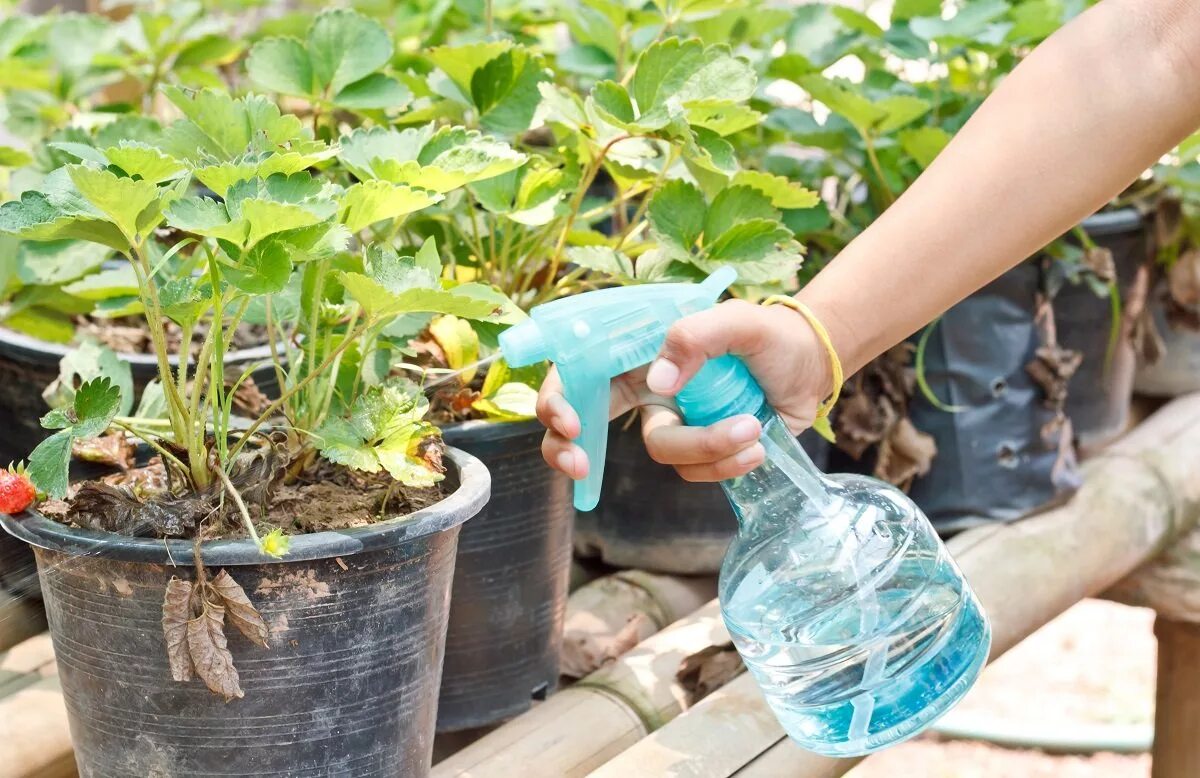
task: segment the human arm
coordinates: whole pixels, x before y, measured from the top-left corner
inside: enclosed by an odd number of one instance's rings
[[[848,375],[978,288],[1032,254],[1106,203],[1200,124],[1200,4],[1190,0],[1104,0],[1052,36],[1009,75],[922,176],[879,219],[855,239],[797,295],[826,326]],[[715,481],[748,472],[763,460],[753,420],[742,416],[708,428],[682,428],[664,400],[675,395],[705,360],[728,352],[742,356],[780,414],[796,432],[811,423],[816,404],[830,389],[828,360],[808,325],[795,312],[733,302],[684,319],[674,326],[650,372],[620,377],[613,414],[641,406],[647,447],[656,460],[676,465],[685,478]],[[587,472],[586,457],[570,441],[578,432],[578,420],[561,395],[561,387],[553,374],[541,391],[538,414],[549,429],[543,450],[548,462],[576,478]]]

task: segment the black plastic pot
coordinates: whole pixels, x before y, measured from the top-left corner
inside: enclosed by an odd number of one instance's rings
[[[493,474],[492,500],[460,534],[437,722],[438,732],[450,732],[489,725],[518,715],[555,688],[559,674],[559,660],[570,570],[573,510],[571,481],[546,466],[539,451],[544,429],[534,421],[519,423],[470,422],[443,429],[444,440],[477,456]]]
[[[0,417],[6,420],[5,434],[0,437],[0,466],[25,458],[49,433],[40,426],[39,420],[49,409],[42,397],[42,391],[59,376],[59,360],[72,349],[70,345],[51,343],[0,327]],[[243,367],[264,362],[264,367],[253,374],[256,384],[268,395],[275,394],[277,381],[274,370],[267,363],[270,359],[269,347],[265,346],[231,351],[226,356],[226,364]],[[120,358],[131,366],[135,389],[139,394],[148,382],[158,376],[157,362],[152,354],[121,353]]]
[[[671,467],[654,462],[646,452],[638,423],[629,424],[628,416],[610,424],[609,441],[600,503],[595,510],[576,514],[575,553],[584,558],[597,557],[609,565],[673,574],[717,574],[727,548],[737,531],[736,518],[719,484],[685,482]],[[817,467],[824,468],[829,450],[824,440],[808,430],[799,439]]]
[[[402,519],[363,528],[296,536],[284,561],[265,561],[249,540],[204,543],[203,559],[214,572],[224,568],[240,582],[271,628],[270,649],[257,648],[230,627],[226,631],[246,697],[226,703],[197,681],[182,684],[171,681],[161,624],[165,585],[173,575],[191,579],[192,543],[133,538],[70,528],[33,514],[0,518],[6,530],[34,546],[80,775],[86,778],[141,776],[423,776],[429,772],[447,611],[459,526],[487,503],[489,472],[475,457],[450,449],[447,486],[454,490],[445,500]]]
[[[1086,283],[1071,284],[1054,279],[1057,290],[1053,302],[1058,341],[1063,347],[1080,352],[1084,356],[1079,368],[1069,383],[1066,409],[1076,438],[1082,448],[1094,448],[1109,442],[1124,431],[1128,422],[1136,365],[1136,355],[1130,335],[1130,322],[1120,322],[1120,336],[1112,343],[1112,308],[1110,299],[1097,296]],[[1135,294],[1145,295],[1145,283],[1138,284],[1138,274],[1147,272],[1150,252],[1149,237],[1143,217],[1135,208],[1097,214],[1084,221],[1082,227],[1099,246],[1109,249],[1113,255],[1123,310],[1140,308],[1144,301],[1132,299]],[[1111,342],[1113,355],[1105,366]],[[1057,268],[1051,263],[1051,272]]]
[[[909,492],[941,533],[984,522],[1012,520],[1063,497],[1078,486],[1079,479],[1069,441],[1063,441],[1061,431],[1046,435],[1057,413],[1045,405],[1045,394],[1026,370],[1042,341],[1034,318],[1043,275],[1038,263],[1026,261],[949,310],[928,339],[924,362],[924,374],[935,396],[946,404],[961,407],[957,413],[940,410],[918,393],[909,407],[913,425],[934,437],[938,450],[929,473],[915,480]]]

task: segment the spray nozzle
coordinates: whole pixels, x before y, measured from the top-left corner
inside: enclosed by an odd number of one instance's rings
[[[549,359],[557,365],[567,400],[579,416],[582,430],[577,442],[589,457],[589,476],[575,484],[575,508],[591,511],[599,501],[607,443],[611,378],[648,363],[656,357],[671,325],[683,317],[712,307],[738,275],[731,267],[722,267],[698,284],[681,283],[655,284],[599,290],[551,302],[531,309],[530,319],[500,334],[500,346],[507,361],[516,368]],[[675,398],[689,423],[708,424],[733,414],[758,411],[764,396],[743,364],[732,355],[710,360]]]

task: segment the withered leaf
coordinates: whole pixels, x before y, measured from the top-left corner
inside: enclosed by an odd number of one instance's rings
[[[1167,275],[1168,286],[1171,298],[1181,306],[1194,306],[1200,303],[1200,249],[1189,249],[1181,254],[1171,265]]]
[[[883,480],[898,486],[905,487],[916,477],[927,474],[937,453],[937,447],[933,437],[917,429],[907,417],[901,417],[892,427],[880,446],[875,475]]]
[[[123,432],[110,432],[98,437],[83,439],[75,439],[72,444],[72,455],[79,460],[118,467],[122,470],[128,470],[134,465],[136,448]]]
[[[163,607],[162,625],[172,677],[176,682],[187,682],[191,680],[193,667],[188,644],[188,624],[191,619],[190,602],[193,589],[192,583],[173,576],[167,584]]]
[[[439,473],[445,473],[446,469],[443,463],[443,459],[444,445],[440,437],[431,436],[424,439],[418,444],[417,451],[418,457],[422,459],[430,470]]]
[[[865,392],[859,391],[844,398],[838,406],[835,418],[836,430],[839,447],[855,458],[860,458],[868,447],[882,440],[888,429],[894,423],[895,414],[889,401],[881,398],[874,400]]]
[[[1096,246],[1084,251],[1082,259],[1083,263],[1097,278],[1105,283],[1112,282],[1116,277],[1116,270],[1113,252],[1108,248]]]
[[[1179,198],[1172,196],[1164,196],[1159,199],[1155,211],[1155,222],[1154,227],[1156,244],[1160,249],[1173,245],[1183,237],[1183,221],[1182,202]]]
[[[271,403],[270,398],[258,388],[252,377],[241,378],[242,369],[234,364],[226,368],[225,385],[227,390],[232,388],[233,392],[231,399],[232,406],[240,413],[251,418],[256,418],[266,411]]]
[[[269,629],[261,615],[250,602],[244,590],[223,568],[216,577],[211,580],[210,586],[223,603],[230,621],[247,639],[264,648],[268,648]]]
[[[1041,345],[1035,353],[1035,359],[1026,366],[1026,371],[1046,394],[1045,405],[1052,409],[1062,409],[1065,405],[1069,380],[1076,372],[1082,362],[1082,352],[1064,348],[1056,344]]]
[[[222,695],[227,701],[244,696],[239,677],[228,648],[224,630],[225,608],[206,602],[201,615],[187,622],[187,634],[189,651],[196,673],[214,693]]]
[[[175,498],[169,495],[156,496],[143,502],[126,486],[119,487],[100,482],[86,482],[76,491],[69,518],[81,526],[133,537],[157,534],[166,537],[182,537],[194,530],[198,522],[211,512],[211,508],[201,495],[187,498]]]
[[[683,659],[675,677],[687,694],[687,703],[689,707],[710,694],[743,672],[744,666],[740,657],[732,643],[726,643],[715,646],[709,646]]]
[[[639,612],[633,615],[621,629],[614,634],[609,632],[599,634],[582,630],[565,634],[561,654],[560,673],[571,678],[582,678],[608,664],[635,646],[643,639],[658,629],[646,614]]]

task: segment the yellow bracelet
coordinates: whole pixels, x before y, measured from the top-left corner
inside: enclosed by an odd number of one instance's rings
[[[813,429],[832,443],[835,437],[828,417],[839,398],[844,380],[843,369],[838,355],[826,328],[813,312],[804,304],[790,296],[774,295],[764,300],[763,305],[783,305],[799,313],[807,322],[828,354],[831,370],[832,390],[830,396],[817,406]]]

